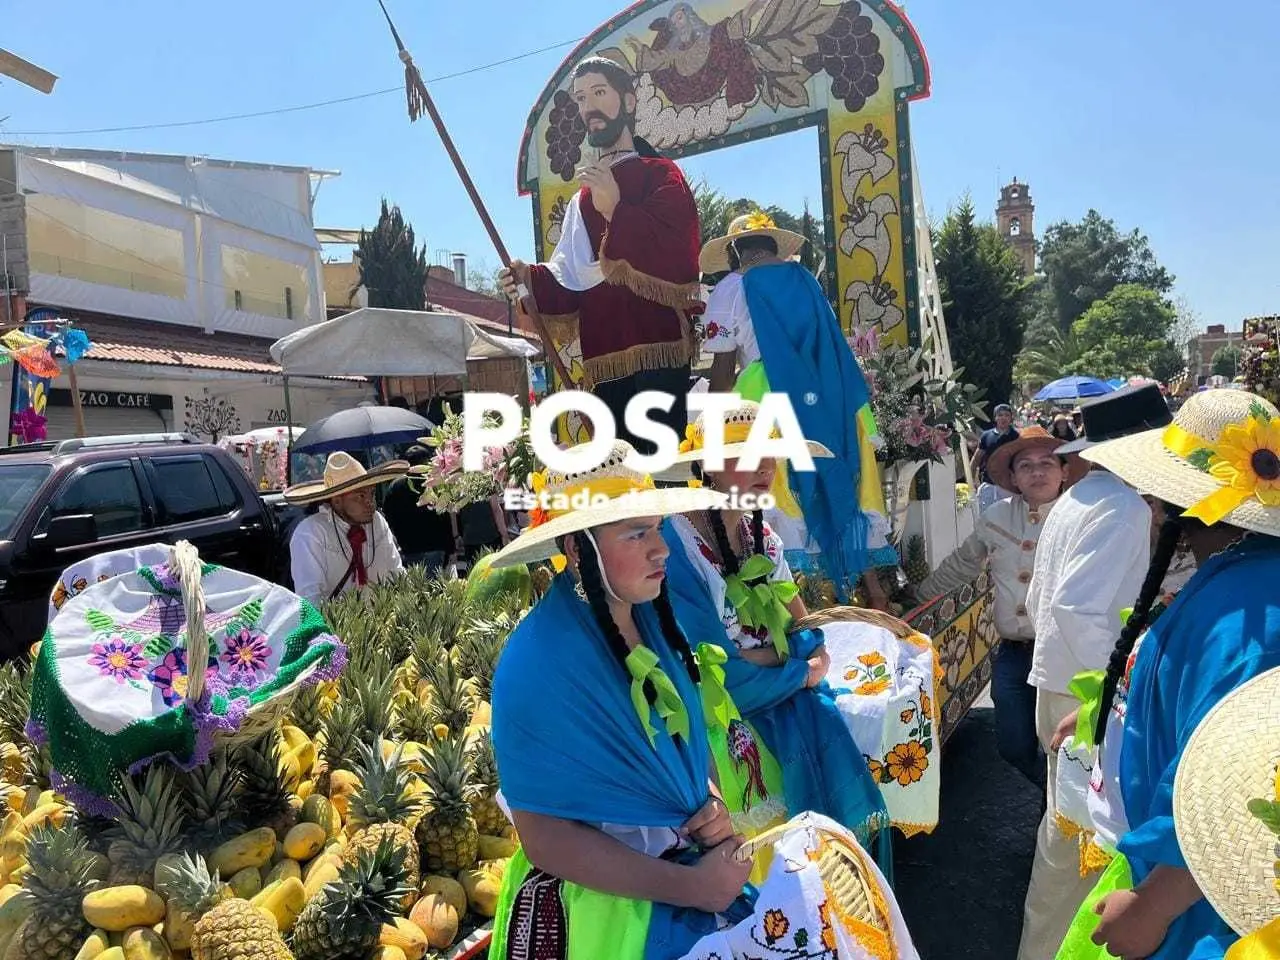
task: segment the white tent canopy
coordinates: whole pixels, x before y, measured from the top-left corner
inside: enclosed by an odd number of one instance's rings
[[[305,328],[276,341],[270,348],[271,357],[282,367],[285,376],[453,376],[467,374],[466,360],[538,356],[539,350],[525,340],[491,334],[459,314],[366,308]]]

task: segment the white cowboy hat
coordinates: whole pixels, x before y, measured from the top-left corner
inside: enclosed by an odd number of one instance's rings
[[[729,499],[726,495],[702,488],[655,488],[652,479],[627,467],[623,461],[635,451],[625,441],[616,441],[602,466],[582,473],[566,474],[549,470],[534,476],[533,492],[550,503],[550,509],[538,508],[531,512],[531,524],[514,540],[492,557],[491,569],[551,559],[561,553],[557,539],[573,533],[604,525],[642,517],[662,517],[724,507]],[[558,497],[563,507],[557,507]]]
[[[1280,893],[1276,864],[1280,857],[1280,834],[1249,809],[1252,801],[1270,804],[1277,802],[1277,767],[1280,761],[1280,669],[1273,669],[1236,688],[1209,712],[1191,736],[1178,767],[1173,793],[1174,821],[1179,845],[1194,879],[1213,909],[1241,936],[1247,936],[1280,917]]]
[[[743,457],[749,450],[748,437],[758,415],[760,407],[755,401],[744,400],[736,407],[726,412],[724,416],[724,433],[723,456],[726,461]],[[680,445],[680,451],[674,459],[671,467],[657,475],[658,480],[676,481],[688,478],[692,474],[688,465],[704,461],[707,455],[705,447],[705,413],[686,427],[686,436]],[[834,458],[834,453],[824,445],[816,441],[806,441],[807,448],[813,458]]]
[[[1140,491],[1179,506],[1208,524],[1219,522],[1273,536],[1280,536],[1280,410],[1263,398],[1243,391],[1213,390],[1191,396],[1170,425],[1103,442],[1080,452],[1080,456],[1113,472]]]
[[[291,504],[302,505],[323,501],[363,488],[387,482],[405,474],[409,468],[408,462],[400,460],[386,462],[369,471],[350,455],[344,452],[336,452],[329,455],[322,480],[293,485],[283,492],[284,499]]]
[[[730,270],[728,249],[734,241],[750,236],[770,236],[777,245],[779,258],[788,260],[799,252],[807,241],[803,236],[794,232],[778,228],[770,216],[761,211],[736,217],[729,226],[727,235],[707,241],[700,252],[699,267],[703,274],[717,274]]]

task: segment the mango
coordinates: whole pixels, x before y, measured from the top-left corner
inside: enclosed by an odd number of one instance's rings
[[[121,932],[135,926],[150,926],[163,920],[166,912],[166,902],[155,892],[139,885],[120,885],[90,892],[82,900],[82,911],[86,920],[95,927],[110,932]]]

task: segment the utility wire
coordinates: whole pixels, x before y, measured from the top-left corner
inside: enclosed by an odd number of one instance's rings
[[[393,87],[317,102],[252,112],[192,120],[153,123],[123,126],[65,130],[5,131],[4,136],[47,137],[61,137],[175,128],[205,125],[271,116],[316,109],[394,94],[404,95],[404,85]],[[581,42],[583,37],[559,42],[499,60],[432,78],[425,82],[436,83],[479,73]]]

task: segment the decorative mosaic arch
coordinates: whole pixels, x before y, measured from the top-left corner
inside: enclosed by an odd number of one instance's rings
[[[888,0],[641,0],[596,29],[561,65],[531,111],[522,140],[518,168],[519,193],[533,197],[537,258],[545,260],[557,241],[566,205],[578,188],[574,171],[586,157],[586,130],[568,93],[569,75],[575,63],[592,54],[613,58],[637,76],[637,132],[667,157],[681,158],[811,127],[818,127],[827,255],[823,282],[847,329],[856,324],[879,326],[884,336],[901,343],[920,343],[922,311],[926,332],[933,326],[927,288],[922,292],[916,246],[929,234],[916,193],[908,113],[909,103],[930,95],[930,69],[919,37],[901,9]],[[576,341],[561,350],[570,365],[581,360]]]

